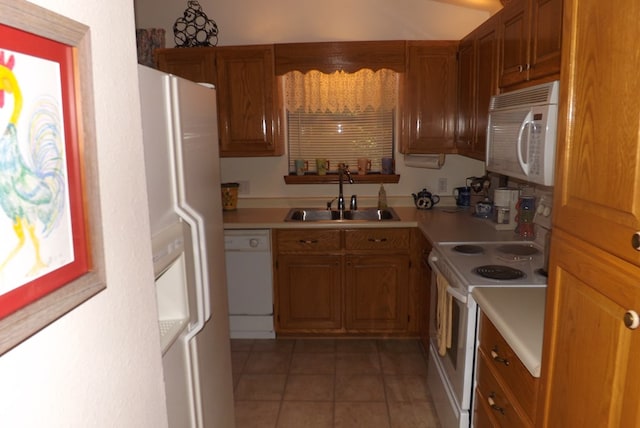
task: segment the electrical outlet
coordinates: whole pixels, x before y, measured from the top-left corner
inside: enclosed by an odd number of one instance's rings
[[[443,177],[442,177],[438,179],[438,193],[448,192],[447,191],[447,178]]]
[[[238,181],[239,186],[238,189],[238,194],[249,194],[250,192],[250,188],[249,181]]]

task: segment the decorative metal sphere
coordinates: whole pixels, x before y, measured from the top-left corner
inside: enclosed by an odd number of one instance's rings
[[[218,42],[218,28],[214,20],[209,19],[202,9],[197,0],[188,0],[187,5],[182,17],[178,18],[175,22],[173,28],[176,47],[199,47],[216,46]]]

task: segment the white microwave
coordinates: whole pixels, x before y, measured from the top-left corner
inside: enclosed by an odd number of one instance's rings
[[[493,96],[489,108],[486,153],[486,169],[490,171],[529,182],[546,186],[553,186],[554,176],[556,143],[559,85],[559,80]]]

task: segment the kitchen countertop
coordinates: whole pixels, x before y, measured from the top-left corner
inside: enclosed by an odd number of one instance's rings
[[[533,288],[485,287],[483,288],[474,288],[471,293],[482,311],[494,325],[528,370],[535,378],[540,377],[545,307],[546,288]]]
[[[224,229],[269,229],[292,228],[341,228],[418,227],[432,243],[438,242],[487,241],[504,241],[517,240],[517,235],[511,231],[497,231],[490,220],[474,217],[469,209],[460,209],[456,207],[439,207],[429,210],[419,210],[414,207],[392,207],[400,217],[400,221],[371,221],[357,222],[348,220],[340,221],[314,222],[284,222],[285,217],[289,211],[290,207],[248,208],[241,208],[223,213]]]

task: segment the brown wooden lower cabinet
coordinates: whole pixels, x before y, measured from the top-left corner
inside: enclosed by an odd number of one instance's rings
[[[536,408],[539,385],[539,379],[532,376],[489,319],[482,313],[480,323],[480,333],[478,354],[476,366],[476,378],[477,384],[475,394],[474,415],[479,419],[474,421],[474,427],[502,427],[506,428],[519,427],[533,427],[536,419]]]
[[[492,413],[492,410],[486,398],[482,396],[477,389],[474,398],[474,402],[473,419],[475,428],[492,428],[501,426],[498,423]]]
[[[341,256],[331,255],[282,255],[278,261],[278,268],[279,310],[278,317],[279,325],[282,330],[338,330],[342,327],[341,270]]]
[[[346,267],[345,328],[351,331],[407,331],[409,319],[409,272],[410,260],[408,255],[390,255],[368,256],[347,256]]]
[[[418,232],[410,228],[364,228],[343,230],[331,229],[295,229],[275,230],[275,297],[276,331],[279,335],[383,335],[418,336],[416,283],[419,275],[412,270],[421,267],[412,261],[412,253]]]

